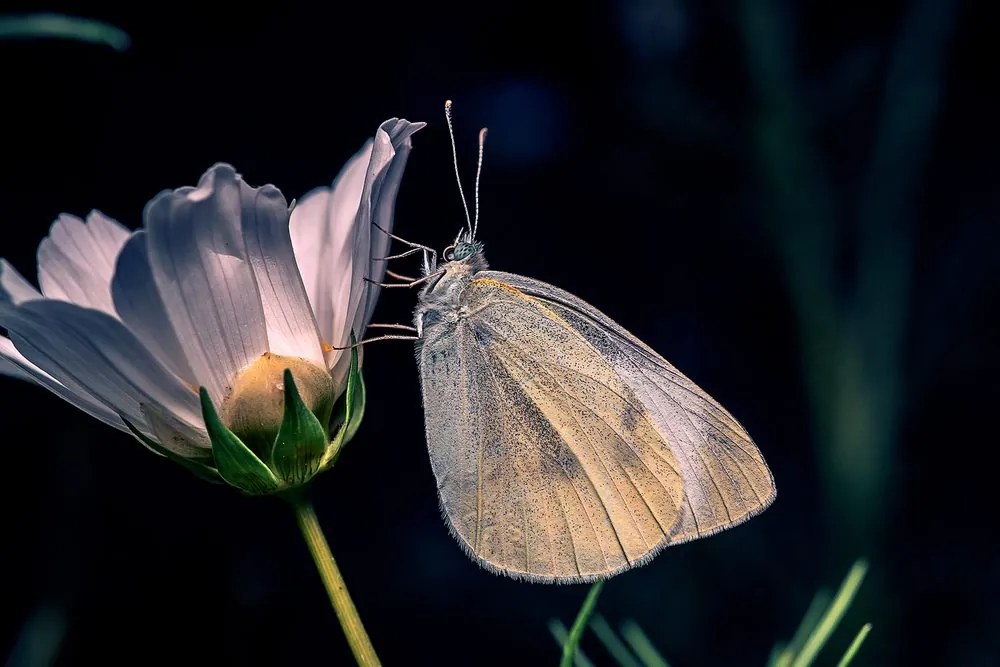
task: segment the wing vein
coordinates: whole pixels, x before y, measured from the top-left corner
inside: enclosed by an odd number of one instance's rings
[[[607,425],[619,438],[623,442],[624,442],[640,461],[642,460],[638,453],[633,447],[631,443],[610,424],[599,415],[591,408],[564,390],[564,394],[583,408],[588,410]],[[625,466],[619,466],[629,481],[633,488],[642,500],[647,509],[661,531],[665,536],[667,532],[659,518],[649,505],[644,496],[640,491]],[[632,509],[625,500],[624,496],[614,479],[609,472],[609,477],[614,485],[616,490],[621,498],[623,503],[629,510],[629,515],[639,534],[648,549],[652,546],[646,540],[638,526],[637,520],[632,512]],[[650,472],[664,490],[669,493],[666,487],[663,483],[656,475],[654,471],[650,470]],[[588,434],[588,439],[591,443],[592,448],[600,459],[600,456],[596,447]],[[607,465],[602,461],[602,465],[607,473],[608,471]],[[580,425],[580,422],[574,416],[574,420]],[[563,385],[556,380],[557,384]]]
[[[639,408],[634,405],[630,400],[613,389],[603,382],[593,376],[587,375],[578,370],[553,361],[545,360],[539,360],[535,360],[539,367],[544,370],[544,366],[548,365],[568,371],[575,374],[593,381],[594,382],[605,389],[610,393],[622,400],[626,404],[641,415],[643,419],[647,420],[657,433],[661,432],[658,426],[648,421],[648,417],[646,411]],[[592,412],[614,432],[621,438],[632,451],[641,462],[642,457],[641,455],[630,442],[619,434],[618,431],[599,415],[591,409],[591,413]],[[654,449],[652,450],[656,453],[657,458],[670,468],[677,476],[683,480],[683,476],[677,469],[675,465],[667,459],[659,452]],[[698,526],[698,520],[694,508],[691,504],[690,497],[685,492],[684,497],[684,501],[687,505],[695,521],[697,530],[700,534],[701,530]],[[482,324],[490,330],[491,334],[496,338],[504,340],[508,340],[506,336],[505,336],[494,327],[490,326],[488,323],[484,322]],[[591,484],[594,489],[597,496],[601,503],[602,507],[612,526],[614,528],[613,522],[611,522],[610,515],[604,503],[596,489],[591,481],[588,475],[588,480]],[[659,478],[653,470],[649,470],[653,476],[665,491],[669,492],[666,485],[664,484],[663,480]],[[660,520],[653,512],[653,517],[657,524],[664,533],[667,534],[667,529],[665,529]],[[559,384],[552,375],[546,369],[546,372],[549,376],[551,378]],[[699,479],[699,484],[704,492],[704,487]],[[643,498],[644,503],[648,506],[648,502]],[[630,482],[633,482],[633,486],[635,486],[633,481],[630,477]],[[687,455],[685,452],[682,452],[686,458]],[[616,538],[618,538],[617,532],[615,529]],[[513,349],[517,349],[513,346],[509,346]],[[619,545],[621,544],[620,539],[618,539]],[[616,486],[616,490],[618,490],[617,485]],[[602,466],[604,465],[602,460]],[[575,452],[574,455],[575,458]],[[610,479],[610,473],[609,476]],[[620,495],[620,489],[619,492]]]
[[[590,530],[594,535],[594,539],[600,544],[600,539],[597,534],[597,528],[587,509],[579,490],[573,482],[573,479],[563,463],[559,461],[559,467],[577,498],[580,502],[580,506],[583,510],[583,515],[587,517],[587,521],[590,525]],[[547,421],[552,428],[552,431],[557,434],[568,452],[572,455],[582,470],[583,465],[555,426],[541,410],[538,410],[538,415]],[[576,558],[576,541],[573,537],[573,530],[569,523],[569,519],[560,497],[559,504],[563,511],[563,515],[566,519],[567,530],[569,531],[571,541],[573,542],[573,557]],[[499,394],[503,393],[500,387],[500,383],[493,368],[488,364],[483,364],[489,369],[493,384]],[[589,476],[583,474],[584,478],[593,490],[595,495],[600,499],[600,495]],[[479,350],[481,358],[485,361],[487,352],[485,346],[481,344],[476,346]],[[604,564],[606,568],[610,569],[610,565],[602,544],[601,553],[601,558],[604,559]],[[610,524],[611,518],[606,507],[601,502],[601,507]],[[580,573],[580,564],[578,559],[576,566],[578,575]],[[534,406],[534,402],[528,396],[528,401]]]
[[[622,503],[628,510],[629,517],[643,541],[649,547],[644,538],[630,507],[611,473],[591,435],[583,426],[579,419],[573,413],[569,414],[585,436],[598,462],[611,482]],[[544,369],[544,364],[539,364],[556,385],[563,389],[562,393],[572,401],[587,409],[612,430],[626,445],[630,445],[624,437],[617,433],[613,427],[592,409],[587,406],[566,391],[562,384],[550,373]],[[616,526],[611,518],[610,513],[602,497],[591,479],[591,485],[595,490],[598,500],[604,509],[613,533],[627,563],[632,563],[622,542]]]

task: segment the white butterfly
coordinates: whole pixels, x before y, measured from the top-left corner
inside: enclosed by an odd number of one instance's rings
[[[581,582],[608,577],[647,562],[665,547],[708,535],[742,522],[766,508],[776,496],[773,477],[756,445],[733,416],[658,354],[598,310],[565,291],[531,278],[490,270],[471,223],[445,251],[443,266],[425,254],[424,277],[414,321],[428,448],[444,514],[455,537],[474,559],[491,571],[538,582]],[[485,130],[480,139],[480,167]]]

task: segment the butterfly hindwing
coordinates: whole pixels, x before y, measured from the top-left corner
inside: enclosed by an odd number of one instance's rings
[[[684,480],[685,498],[681,518],[670,535],[670,543],[676,543],[707,535],[742,522],[766,508],[774,500],[775,492],[773,477],[758,449],[740,423],[704,391],[651,349],[607,316],[568,292],[542,282],[509,273],[484,271],[477,276],[505,284],[539,301],[593,345],[614,367],[617,374],[639,399],[664,441],[677,459]]]

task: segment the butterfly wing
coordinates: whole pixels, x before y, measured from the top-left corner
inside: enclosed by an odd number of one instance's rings
[[[738,523],[765,506],[774,495],[769,471],[744,430],[725,411],[657,355],[596,310],[568,294],[537,281],[498,272],[480,272],[463,294],[468,316],[453,323],[427,327],[419,356],[430,456],[444,512],[457,538],[483,566],[517,577],[541,581],[575,582],[608,576],[645,562],[663,547]]]
[[[670,543],[676,543],[708,535],[744,521],[770,506],[776,492],[773,477],[760,452],[746,431],[728,411],[658,354],[600,311],[568,292],[539,281],[508,273],[487,271],[478,274],[519,290],[544,304],[610,360],[619,376],[636,394],[669,448],[677,458],[684,481],[685,497],[681,519],[670,534]]]

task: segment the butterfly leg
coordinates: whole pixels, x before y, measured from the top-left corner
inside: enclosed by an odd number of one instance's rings
[[[336,350],[345,350],[360,346],[377,341],[390,340],[419,340],[421,336],[412,336],[392,334],[385,335],[369,338],[344,347],[332,347]]]
[[[407,257],[420,252],[427,252],[422,248],[418,247],[414,247],[409,250],[397,254],[384,257],[380,258],[373,258],[377,261],[385,261],[399,259]]]
[[[387,275],[400,280],[410,282],[416,280],[416,278],[397,273],[389,270],[386,270]]]
[[[424,252],[424,266],[436,268],[437,262],[437,252],[433,249],[427,246],[409,241],[391,233],[374,221],[372,224],[383,233],[392,239],[400,242],[408,246],[412,249]],[[429,263],[428,256],[430,257]]]
[[[431,279],[444,274],[445,270],[441,270],[431,273],[421,278],[402,283],[383,283],[377,282],[367,277],[363,278],[366,282],[378,285],[384,288],[407,288],[419,285]]]
[[[425,268],[429,267],[428,263],[427,250],[418,247],[414,247],[404,252],[380,258],[375,258],[375,261],[386,261],[400,259],[410,256],[417,253],[423,253],[424,264]],[[416,280],[416,278],[411,277],[400,274],[387,269],[386,272],[391,277],[408,282]]]
[[[368,328],[378,328],[399,329],[404,330],[411,331],[415,333],[418,331],[416,327],[410,325],[390,323],[372,323],[368,325]]]

